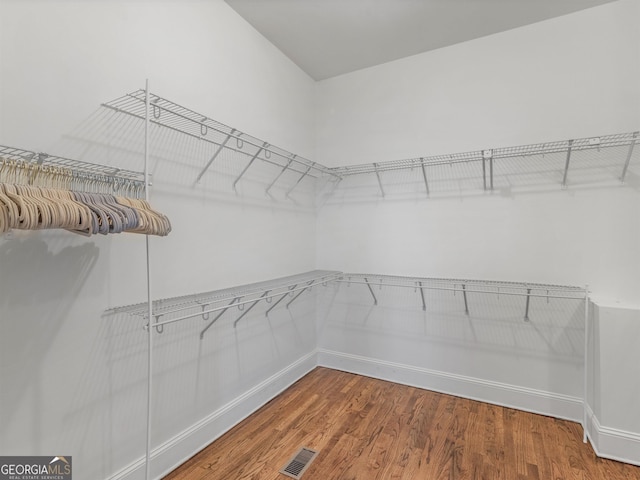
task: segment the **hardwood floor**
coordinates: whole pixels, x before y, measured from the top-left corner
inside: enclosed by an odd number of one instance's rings
[[[285,480],[290,477],[277,473],[302,445],[320,452],[303,476],[302,480],[390,480],[394,479],[469,480],[640,480],[640,467],[597,458],[590,445],[582,444],[582,430],[579,424],[323,368],[317,368],[280,395],[165,478],[175,480]]]

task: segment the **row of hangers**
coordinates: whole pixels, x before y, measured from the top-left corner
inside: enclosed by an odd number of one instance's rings
[[[43,165],[19,160],[11,160],[0,157],[0,233],[13,229],[32,230],[58,228],[85,235],[128,232],[164,236],[172,230],[168,217],[153,209],[147,201],[136,197],[143,193],[143,183],[116,179],[110,176],[82,173],[64,167]]]

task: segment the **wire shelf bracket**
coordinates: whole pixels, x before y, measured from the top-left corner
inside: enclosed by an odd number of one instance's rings
[[[574,140],[570,140],[569,139],[567,152],[563,178],[562,183],[562,187],[566,187],[567,185],[567,181],[568,173],[570,162],[572,150],[572,147]]]
[[[242,177],[250,167],[263,150],[269,145],[265,142],[262,147],[260,147],[252,157],[249,162],[242,171],[236,179],[234,180],[233,185],[233,189],[236,190],[236,188],[237,184]]]
[[[637,131],[633,133],[633,140],[630,144],[628,150],[625,163],[623,169],[621,177],[621,182],[624,183],[630,162],[633,152],[636,141],[640,132]]]
[[[219,145],[217,149],[211,158],[199,174],[196,179],[196,183],[199,183],[202,177],[206,172],[212,164],[216,158],[224,148],[235,132],[235,129],[232,129],[232,132],[228,135],[226,137],[223,142]]]

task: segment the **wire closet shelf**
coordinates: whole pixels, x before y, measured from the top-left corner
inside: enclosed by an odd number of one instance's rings
[[[596,159],[591,166],[598,164],[602,167],[608,166],[613,171],[619,171],[615,175],[624,184],[634,151],[635,145],[640,142],[639,131],[633,132],[534,144],[497,148],[467,152],[405,159],[337,167],[331,169],[341,179],[367,174],[376,174],[378,185],[383,198],[386,194],[381,173],[402,170],[421,169],[421,177],[428,196],[430,192],[431,172],[428,171],[430,167],[449,166],[460,164],[480,164],[483,190],[494,190],[494,179],[498,174],[507,175],[515,173],[543,173],[534,166],[544,155],[562,157],[561,178],[557,178],[563,187],[567,187],[570,168],[572,168],[572,156],[589,154]],[[504,162],[498,162],[502,168],[495,169],[496,160],[512,161],[511,166],[504,168]],[[610,151],[612,158],[605,159]]]
[[[584,301],[587,297],[588,289],[580,287],[562,285],[485,280],[408,277],[373,274],[345,273],[337,281],[341,283],[366,285],[371,295],[374,305],[378,305],[378,300],[373,287],[380,286],[410,288],[420,292],[423,311],[427,308],[424,291],[429,290],[449,291],[461,294],[464,301],[465,314],[470,314],[468,297],[468,293],[526,297],[524,319],[529,321],[530,298],[563,299]]]
[[[445,165],[470,162],[479,162],[490,159],[501,159],[574,152],[584,150],[627,146],[631,148],[636,144],[640,143],[639,132],[631,132],[602,136],[518,146],[506,147],[460,153],[420,157],[398,160],[394,160],[376,163],[368,163],[332,168],[331,170],[340,177],[361,174],[368,174],[385,171],[416,168],[422,165],[426,166]]]
[[[115,191],[124,190],[139,197],[144,194],[144,173],[115,167],[91,163],[45,153],[7,146],[0,145],[0,158],[10,162],[23,162],[27,165],[36,165],[41,168],[59,168],[69,170],[75,181],[82,184],[85,188],[93,184],[99,189],[106,186]]]
[[[202,114],[154,94],[150,94],[151,117],[150,122],[155,125],[161,126],[191,137],[216,145],[215,151],[195,180],[197,184],[224,148],[250,157],[249,162],[234,182],[234,187],[256,159],[277,167],[281,170],[268,188],[267,192],[287,170],[301,174],[296,185],[306,177],[317,178],[324,175],[337,176],[332,169],[302,157],[212,119]],[[103,104],[106,108],[144,120],[145,116],[145,90],[138,90]]]
[[[154,321],[152,325],[158,333],[163,333],[164,325],[175,323],[201,316],[204,321],[209,322],[200,334],[201,340],[210,327],[228,310],[235,307],[242,313],[234,320],[234,327],[252,309],[262,301],[270,305],[264,314],[267,315],[276,307],[288,297],[287,307],[306,291],[318,285],[325,285],[339,278],[341,272],[321,270],[315,270],[305,273],[234,287],[207,292],[157,300],[153,301],[153,313]],[[108,314],[126,313],[148,319],[147,306],[146,302],[133,305],[113,308],[104,312]],[[211,313],[217,313],[215,317],[211,318]],[[147,323],[144,328],[149,328]]]

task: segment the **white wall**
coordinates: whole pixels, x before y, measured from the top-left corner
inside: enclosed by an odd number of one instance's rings
[[[317,92],[317,160],[332,165],[356,164],[635,131],[640,128],[640,59],[639,2],[625,0],[319,82]],[[532,159],[525,170],[543,167],[542,175],[518,174],[496,161],[499,182],[494,192],[483,192],[479,166],[434,167],[429,173],[437,176],[428,199],[420,172],[380,173],[386,195],[383,199],[375,175],[344,179],[320,209],[317,224],[317,265],[354,272],[433,277],[503,280],[588,286],[595,296],[610,304],[637,309],[640,304],[640,186],[636,153],[625,186],[618,182],[626,152],[598,153],[611,168],[592,172],[594,157],[574,155],[567,189],[560,188],[565,158]],[[578,417],[583,384],[583,324],[579,314],[544,317],[526,324],[490,299],[492,310],[481,318],[466,318],[454,309],[421,312],[414,294],[402,295],[384,287],[378,294],[387,296],[381,307],[371,307],[367,291],[343,288],[334,298],[327,298],[319,345],[321,364],[556,415],[566,407]],[[600,323],[601,332],[608,345],[625,345],[628,323],[613,327]],[[635,420],[616,417],[612,426],[637,435]],[[637,381],[627,376],[624,390],[637,391]]]
[[[638,130],[640,123],[640,36],[636,24],[640,7],[637,1],[621,1],[323,81],[318,84],[316,103],[318,136],[316,150],[318,160],[329,164],[362,163],[584,137]],[[637,248],[640,232],[638,173],[632,171],[624,188],[617,182],[626,154],[618,152],[616,175],[573,188],[571,170],[568,190],[561,190],[562,166],[549,172],[552,179],[545,184],[517,188],[505,183],[492,194],[482,192],[482,177],[471,192],[461,181],[439,196],[425,200],[424,184],[408,185],[410,195],[381,199],[374,174],[368,179],[375,196],[360,183],[344,181],[318,215],[318,266],[361,272],[380,272],[404,275],[445,276],[590,285],[594,293],[615,300],[638,304],[640,253]],[[389,191],[407,179],[387,173],[382,174]],[[473,174],[462,172],[465,180]]]
[[[148,77],[154,92],[289,150],[331,164],[382,160],[638,129],[638,86],[636,2],[621,2],[323,82],[317,85],[221,2],[3,1],[0,5],[0,143],[138,169],[142,168],[141,124],[104,111],[99,104],[141,87]],[[401,274],[442,275],[598,284],[599,291],[628,302],[638,282],[629,267],[637,258],[637,189],[591,190],[479,198],[446,197],[436,202],[332,202],[314,217],[312,185],[306,182],[285,202],[281,185],[272,198],[263,196],[264,178],[274,178],[269,167],[253,166],[236,193],[229,186],[247,161],[245,156],[223,155],[198,187],[192,184],[212,150],[204,144],[152,130],[153,204],[172,218],[174,230],[169,237],[151,239],[155,297],[166,297],[271,278],[319,267]],[[71,454],[78,478],[107,478],[138,460],[144,451],[146,342],[141,319],[103,314],[107,308],[145,300],[144,238],[132,235],[84,239],[64,232],[16,232],[0,239],[0,449],[3,454]],[[240,410],[249,411],[313,363],[315,310],[304,299],[291,314],[283,310],[268,323],[258,310],[234,331],[227,317],[201,343],[197,338],[201,320],[168,330],[158,341],[153,444],[168,442],[155,474],[194,451],[178,451],[170,439],[205,418],[190,438],[206,441],[237,421],[223,409],[249,389],[257,392]],[[481,377],[485,365],[501,365],[501,357],[516,348],[509,344],[496,355],[475,344],[485,362],[476,364],[469,355],[455,365],[449,363],[471,332],[469,325],[446,333],[454,346],[429,340],[440,356],[420,356],[424,345],[402,335],[391,344],[383,342],[386,315],[401,327],[403,298],[390,297],[384,314],[361,342],[345,345],[349,309],[341,299],[323,331],[320,347],[375,359],[445,369],[458,376]],[[517,363],[537,373],[517,386],[573,397],[579,389],[577,368],[571,361],[562,366],[543,340],[519,324],[510,328],[501,319],[481,333],[516,331],[538,356]],[[484,380],[511,383],[517,371],[496,368]],[[411,328],[424,328],[422,316],[410,319]],[[491,259],[499,251],[509,251],[509,260]],[[564,243],[567,235],[581,244]],[[354,297],[355,309],[365,300]]]
[[[637,130],[640,123],[640,33],[637,28],[640,6],[635,0],[623,0],[594,8],[347,74],[319,82],[317,90],[317,160],[328,165],[356,164],[584,137]]]
[[[98,105],[144,86],[145,77],[150,79],[152,91],[236,128],[305,156],[313,153],[313,81],[256,32],[222,1],[152,2],[108,1],[1,1],[0,6],[0,144],[70,156],[87,161],[142,169],[142,122],[114,115]],[[77,478],[108,478],[144,455],[146,404],[146,337],[141,319],[122,314],[104,315],[105,309],[146,300],[144,237],[130,234],[86,239],[64,232],[14,232],[0,238],[0,451],[4,454],[72,454]],[[315,229],[312,182],[303,181],[288,201],[282,196],[289,177],[273,190],[273,199],[264,195],[264,178],[274,179],[279,170],[255,163],[233,192],[231,182],[248,161],[247,156],[223,154],[198,186],[194,179],[212,154],[213,146],[156,130],[152,130],[151,148],[154,179],[152,204],[171,218],[174,230],[168,237],[150,239],[154,297],[159,298],[211,290],[314,269]],[[246,414],[307,367],[290,367],[315,349],[314,317],[304,300],[266,321],[260,307],[233,330],[234,311],[225,315],[201,342],[197,336],[204,323],[199,319],[169,328],[157,342],[153,442],[154,448],[240,397],[239,412]],[[237,420],[237,411],[198,430],[209,441]],[[158,464],[155,474],[192,454],[204,441],[189,450],[171,450]],[[290,372],[267,388],[261,383],[281,371]],[[252,398],[241,395],[254,388]]]

